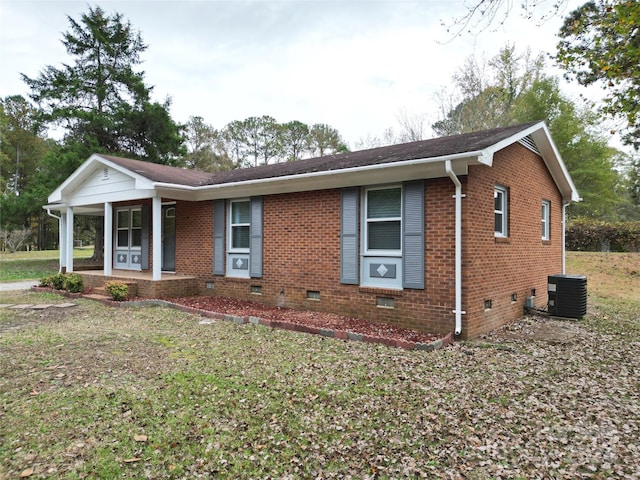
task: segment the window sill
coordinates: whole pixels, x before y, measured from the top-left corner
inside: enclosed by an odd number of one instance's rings
[[[552,244],[551,240],[542,240],[542,244],[545,245],[550,245]]]
[[[511,243],[511,239],[508,237],[494,237],[495,243],[498,244],[509,244]]]
[[[223,275],[224,279],[228,281],[240,283],[249,283],[255,280],[249,277],[239,277],[235,276]]]
[[[393,289],[378,287],[364,286],[360,286],[358,290],[362,293],[367,293],[392,296],[398,297],[403,296],[403,289]]]

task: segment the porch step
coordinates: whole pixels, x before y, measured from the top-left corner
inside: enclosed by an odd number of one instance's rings
[[[100,293],[96,292],[96,289],[94,289],[93,293],[88,294],[84,295],[84,297],[89,298],[96,300],[111,300],[110,296],[106,295],[106,293]]]
[[[103,284],[102,286],[98,287],[92,287],[92,294],[86,296],[90,297],[94,295],[101,298],[111,299],[110,295],[107,293]],[[128,286],[128,298],[132,298],[137,296],[138,290],[138,285],[136,282],[126,281],[121,281]]]

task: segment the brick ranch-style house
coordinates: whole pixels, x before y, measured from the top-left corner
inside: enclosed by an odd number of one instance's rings
[[[526,124],[271,165],[213,173],[178,168],[95,153],[50,195],[46,209],[60,221],[60,261],[62,270],[73,271],[74,217],[79,214],[104,216],[104,267],[96,272],[81,272],[88,286],[98,286],[107,279],[135,279],[139,296],[152,298],[196,294],[212,294],[301,309],[336,313],[441,334],[453,331],[462,338],[472,338],[522,316],[527,297],[536,297],[536,306],[547,303],[547,275],[564,273],[564,229],[565,207],[580,197],[543,121]]]

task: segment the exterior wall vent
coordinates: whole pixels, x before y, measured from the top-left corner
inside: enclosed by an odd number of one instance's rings
[[[393,309],[395,305],[394,303],[394,299],[389,297],[383,297],[380,296],[376,297],[376,303],[377,307]]]
[[[541,155],[540,151],[537,147],[531,136],[527,136],[523,138],[517,143],[519,143],[530,150],[539,155]]]
[[[548,309],[549,315],[554,316],[579,319],[586,315],[587,307],[587,280],[585,276],[577,275],[569,275],[557,274],[548,276]]]

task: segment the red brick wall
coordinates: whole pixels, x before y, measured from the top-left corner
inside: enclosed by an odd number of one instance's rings
[[[198,275],[200,294],[217,294],[288,307],[331,312],[436,332],[447,333],[453,330],[453,295],[454,281],[450,274],[453,270],[454,250],[451,242],[454,223],[453,185],[447,178],[427,181],[425,210],[426,234],[426,289],[400,291],[360,287],[356,285],[341,285],[340,280],[340,189],[275,195],[263,197],[263,277],[259,279],[240,279],[211,275],[213,202],[177,202],[177,239],[176,273]],[[381,308],[376,305],[377,296],[394,297],[394,308]],[[320,300],[307,299],[307,291],[320,291]],[[251,293],[251,286],[261,286],[261,295]],[[215,282],[214,290],[204,288],[206,282]]]
[[[205,279],[212,281],[213,235],[213,201],[198,202],[176,201],[176,263],[175,268],[176,274],[195,275],[202,279],[202,287]]]
[[[463,316],[463,331],[465,337],[475,337],[523,315],[525,299],[531,294],[533,288],[536,292],[536,307],[543,308],[547,301],[547,275],[562,272],[562,199],[541,158],[521,145],[515,144],[495,154],[492,167],[480,166],[470,167],[465,188],[466,197],[463,201],[463,307],[467,314]],[[496,183],[508,188],[508,239],[494,238],[493,191]],[[541,238],[541,200],[550,200],[550,240],[544,243]],[[484,309],[484,300],[492,300],[492,309]],[[517,300],[512,303],[511,294],[516,294]]]
[[[454,273],[455,251],[454,240],[455,212],[454,187],[449,177],[425,181],[425,289],[398,291],[368,288],[340,284],[340,189],[264,196],[263,201],[263,277],[258,279],[238,279],[212,275],[213,237],[213,202],[176,202],[176,275],[197,275],[198,293],[231,296],[276,305],[336,313],[440,333],[448,333],[454,329],[455,282]],[[546,304],[546,275],[561,272],[561,198],[540,157],[520,145],[513,145],[495,155],[493,167],[478,166],[470,167],[468,176],[461,177],[466,196],[463,200],[463,311],[463,338],[475,337],[522,315],[526,297],[535,289],[537,294],[536,303],[540,308]],[[505,241],[494,238],[493,188],[496,183],[509,187],[509,237]],[[543,199],[551,201],[551,241],[541,241],[541,203]],[[377,296],[394,298],[394,308],[376,307]],[[307,299],[308,290],[320,292],[320,300]],[[251,293],[251,286],[261,287],[262,294]],[[485,311],[484,300],[492,300],[492,308]],[[205,288],[206,283],[214,283],[214,289]],[[518,300],[511,302],[511,294],[516,294]]]

